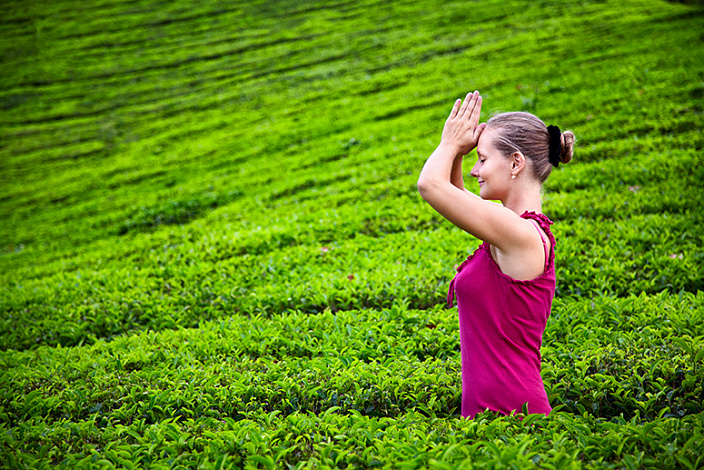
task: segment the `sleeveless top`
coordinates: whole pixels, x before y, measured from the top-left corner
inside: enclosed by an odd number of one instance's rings
[[[552,223],[546,215],[526,211],[520,216],[538,224],[549,238],[552,246],[548,254],[544,236],[538,230],[546,252],[544,272],[533,280],[517,280],[503,273],[492,257],[489,244],[485,242],[457,268],[458,273],[450,284],[447,303],[451,306],[456,292],[459,317],[462,383],[462,416],[471,418],[487,409],[509,415],[512,410],[521,413],[525,402],[529,413],[549,413],[551,409],[541,376],[541,353],[542,337],[550,312],[556,284],[554,261],[555,240],[549,228]]]

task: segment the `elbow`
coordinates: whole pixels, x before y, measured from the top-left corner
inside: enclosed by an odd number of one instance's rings
[[[437,184],[431,179],[425,178],[421,175],[419,179],[417,184],[417,188],[420,194],[423,199],[428,200],[428,198],[432,193],[435,188],[437,188]]]
[[[418,179],[417,186],[418,191],[423,199],[425,199],[425,195],[427,191],[428,187],[428,184],[426,180],[422,176]]]

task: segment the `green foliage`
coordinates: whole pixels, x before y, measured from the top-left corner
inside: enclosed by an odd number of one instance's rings
[[[0,20],[0,358],[0,468],[535,468],[703,468],[704,352],[703,118],[704,76],[700,2],[624,1],[347,2],[89,1],[63,0],[56,2],[8,2]],[[416,179],[455,98],[478,88],[485,98],[484,119],[499,111],[526,110],[576,133],[575,161],[554,171],[544,187],[543,210],[555,221],[557,293],[543,343],[543,377],[554,412],[549,415],[497,416],[488,412],[471,421],[459,417],[461,392],[457,312],[442,307],[453,270],[479,243],[440,218],[417,196]]]

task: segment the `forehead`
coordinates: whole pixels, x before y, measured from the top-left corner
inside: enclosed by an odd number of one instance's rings
[[[495,131],[487,126],[481,134],[477,144],[477,152],[483,155],[486,155],[496,150],[494,149],[493,143],[495,135]]]

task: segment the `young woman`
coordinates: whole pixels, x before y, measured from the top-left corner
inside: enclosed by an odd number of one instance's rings
[[[555,291],[554,238],[549,228],[552,223],[541,211],[541,187],[553,167],[571,161],[574,135],[570,130],[563,133],[555,126],[547,126],[532,114],[520,112],[500,114],[479,125],[482,98],[476,91],[467,95],[465,101],[457,100],[445,124],[440,144],[426,162],[418,182],[419,193],[438,212],[455,225],[485,242],[457,269],[458,273],[451,283],[447,302],[452,303],[456,293],[459,315],[462,374],[462,416],[471,418],[487,409],[506,414],[522,411],[525,403],[529,413],[549,414],[551,410],[540,372],[542,336],[548,319]],[[478,159],[470,174],[478,180],[480,190],[478,197],[463,186],[462,158],[476,147]]]

